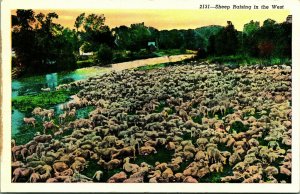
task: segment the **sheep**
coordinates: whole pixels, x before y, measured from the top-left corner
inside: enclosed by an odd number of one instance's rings
[[[101,170],[97,170],[99,171],[96,171],[92,178],[98,180],[96,181],[100,181],[102,176],[103,176],[103,172]]]
[[[67,164],[63,162],[57,162],[53,164],[53,168],[54,172],[61,172],[69,168]]]
[[[59,117],[59,123],[62,124],[64,120],[65,120],[67,116],[67,112],[65,110],[64,113],[60,114]]]
[[[109,178],[107,182],[110,183],[112,183],[123,182],[127,177],[126,173],[122,171],[122,172],[116,174]]]
[[[46,130],[49,129],[51,129],[55,127],[58,128],[58,127],[55,123],[54,125],[54,121],[52,120],[48,122],[46,121],[45,120],[43,124],[44,130],[44,134],[46,134]]]
[[[12,182],[17,182],[19,178],[24,177],[28,177],[33,173],[33,169],[29,167],[30,168],[19,168],[21,167],[17,168],[13,171],[12,176],[13,174]]]
[[[157,153],[156,149],[154,147],[150,146],[142,146],[141,148],[140,146],[139,153],[141,155],[148,155],[152,153]]]
[[[27,125],[30,124],[32,124],[35,128],[35,125],[36,119],[32,117],[28,118],[24,117],[23,120]]]
[[[41,88],[41,91],[46,92],[50,92],[52,90],[49,88]]]
[[[198,183],[197,179],[196,179],[191,176],[188,176],[184,178],[183,181],[185,183]]]

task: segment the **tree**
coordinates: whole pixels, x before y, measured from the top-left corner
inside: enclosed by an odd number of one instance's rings
[[[165,49],[178,49],[182,47],[184,45],[185,47],[185,42],[183,33],[181,31],[177,30],[174,29],[174,30],[167,31],[169,30],[164,30],[160,31],[159,36],[159,42],[160,48]]]
[[[290,23],[284,22],[280,24],[279,25],[279,33],[276,41],[277,43],[276,50],[276,54],[281,57],[286,57],[291,58],[292,52],[292,24]]]
[[[255,23],[252,19],[250,22],[244,25],[243,32],[246,36],[251,37],[253,36],[255,32],[257,32],[260,28],[260,24],[257,20]]]
[[[76,66],[74,66],[75,60],[74,50],[76,46],[76,36],[74,31],[67,29],[60,25],[53,22],[54,19],[58,18],[58,15],[54,12],[46,14],[40,13],[36,15],[32,10],[17,10],[17,15],[12,18],[14,18],[12,34],[13,49],[15,50],[18,63],[25,67],[27,73],[42,73],[69,69]]]
[[[151,33],[148,27],[145,26],[144,23],[139,23],[135,24],[131,24],[130,29],[130,35],[132,40],[132,44],[130,50],[135,51],[137,51],[143,48],[145,48],[147,47],[147,43],[151,40]]]
[[[216,47],[215,49],[216,45],[216,35],[213,35],[209,37],[207,51],[208,55],[215,55],[216,53]]]
[[[97,31],[101,30],[102,27],[104,27],[105,18],[103,14],[98,15],[94,14],[91,14],[87,16],[84,21],[84,25],[83,26],[85,31],[88,32],[93,31]]]
[[[84,21],[85,17],[85,13],[80,14],[77,18],[76,18],[74,26],[75,27],[77,32],[78,32],[78,30],[82,25]]]
[[[270,41],[263,41],[259,43],[258,46],[260,56],[264,58],[268,58],[271,57],[272,54],[274,50],[274,44]]]
[[[248,54],[254,56],[258,56],[259,52],[259,50],[257,46],[257,42],[255,36],[260,29],[260,23],[256,21],[255,23],[252,19],[249,23],[245,24],[243,29],[242,36],[242,52],[245,52],[243,53]],[[247,46],[244,46],[245,45]]]
[[[34,11],[32,10],[17,10],[17,16],[14,18],[16,18],[15,23],[16,24],[20,26],[22,30],[32,30],[32,25],[35,21],[34,15]]]
[[[215,48],[216,54],[221,55],[233,55],[237,53],[239,44],[238,39],[238,33],[231,21],[227,21],[227,26],[216,35],[215,42]]]
[[[194,31],[196,32],[197,48],[203,48],[208,51],[209,49],[210,48],[207,48],[212,46],[209,42],[210,37],[214,36],[220,32],[224,27],[215,25],[210,25],[212,26],[208,26],[197,28]],[[213,44],[215,44],[214,42]]]
[[[197,44],[197,40],[195,31],[191,29],[189,29],[183,32],[181,33],[183,33],[185,45],[186,49],[195,50],[197,50],[199,48]]]
[[[113,29],[113,31],[115,35],[115,42],[118,48],[121,49],[125,50],[129,50],[130,46],[131,44],[132,46],[133,40],[131,39],[130,28],[128,27],[123,25],[118,27],[117,27]]]
[[[84,30],[81,34],[82,38],[82,42],[87,42],[92,45],[91,46],[95,52],[98,50],[101,44],[105,44],[111,47],[115,46],[114,45],[114,37],[111,30],[110,29],[106,24],[105,26],[105,18],[103,14],[98,15],[94,14],[91,14],[84,18],[82,25]]]
[[[116,41],[115,41],[118,48],[133,51],[138,51],[141,49],[147,48],[147,45],[149,41],[151,41],[156,42],[156,41],[158,37],[158,30],[154,28],[145,26],[144,23],[137,23],[135,24],[131,24],[130,27],[124,26],[117,27],[113,29],[114,33],[115,33]]]
[[[32,58],[32,56],[35,52],[34,46],[35,42],[33,41],[35,37],[35,33],[33,29],[33,25],[35,21],[36,21],[34,15],[36,14],[31,10],[17,10],[15,16],[12,16],[13,20],[12,25],[12,47],[15,51],[16,53],[17,59],[16,59],[21,66],[26,67],[29,65]]]
[[[104,65],[108,64],[112,61],[113,57],[113,52],[111,48],[105,44],[101,44],[98,51],[96,55],[96,62],[97,62]]]

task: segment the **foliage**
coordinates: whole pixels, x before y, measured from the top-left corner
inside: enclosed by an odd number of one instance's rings
[[[238,33],[231,21],[227,21],[227,26],[221,30],[215,35],[214,36],[213,34],[214,38],[210,40],[212,41],[210,47],[211,50],[207,51],[211,54],[215,54],[220,56],[227,55],[232,55],[237,53],[238,48],[239,44],[238,39]]]
[[[259,30],[260,26],[259,22],[256,21],[255,23],[252,19],[250,22],[244,25],[243,32],[246,36],[253,36],[253,34]]]
[[[116,35],[116,44],[119,49],[123,49],[133,51],[138,51],[147,47],[147,43],[151,41],[155,41],[155,34],[157,30],[153,28],[145,26],[144,23],[137,23],[135,24],[131,24],[130,27],[124,26],[117,27],[113,29]]]
[[[12,105],[14,108],[24,112],[32,111],[35,107],[48,108],[54,105],[65,102],[69,99],[69,96],[74,92],[70,91],[52,91],[48,92],[42,92],[38,94],[34,95],[19,96],[12,100]]]
[[[284,22],[279,24],[270,19],[264,21],[262,26],[260,27],[258,22],[254,22],[252,21],[244,26],[243,37],[243,44],[245,45],[244,52],[253,57],[268,58],[280,57],[281,58],[291,58],[291,34],[292,24]]]
[[[101,44],[101,45],[97,53],[95,61],[103,65],[109,64],[112,61],[113,57],[113,52],[111,48],[105,44]]]
[[[209,38],[213,36],[214,35],[218,34],[223,28],[222,26],[214,25],[209,25],[211,26],[206,26],[198,28],[195,29],[196,35],[196,36],[200,38],[197,38],[198,44],[197,48],[202,48],[206,50],[209,45]]]
[[[74,26],[76,29],[78,33],[78,30],[82,25],[84,21],[85,15],[85,13],[80,14],[78,17],[77,17],[75,21]]]
[[[17,58],[21,67],[25,67],[27,73],[39,73],[56,71],[70,69],[72,68],[75,61],[74,51],[76,46],[75,32],[63,27],[59,24],[54,23],[53,20],[58,18],[57,14],[53,12],[46,15],[40,13],[36,15],[32,10],[18,10],[12,25],[12,36],[13,48],[16,52]]]
[[[85,17],[84,18],[84,14],[81,14],[81,15],[77,17],[79,21],[83,27],[83,31],[79,32],[80,37],[82,42],[87,42],[89,45],[89,51],[93,51],[95,52],[99,50],[101,45],[101,44],[105,44],[112,48],[114,45],[114,35],[113,37],[112,32],[110,29],[106,24],[105,26],[105,16],[102,14],[98,15],[94,14],[91,14]]]

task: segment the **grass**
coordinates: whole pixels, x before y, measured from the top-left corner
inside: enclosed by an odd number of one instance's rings
[[[192,120],[196,123],[202,124],[202,120],[203,116],[200,114],[194,117],[192,117]]]
[[[227,147],[225,143],[221,143],[217,144],[219,150],[222,151],[230,151],[228,152],[233,153],[233,151],[232,146],[228,147]]]
[[[259,111],[255,110],[255,112],[256,113],[252,114],[249,112],[243,114],[243,118],[252,116],[257,119],[260,119],[262,115],[261,115]]]
[[[258,58],[250,57],[246,55],[232,55],[230,56],[214,56],[208,57],[208,62],[211,63],[217,63],[222,64],[230,66],[228,67],[236,68],[240,66],[247,65],[253,65],[257,64],[265,66],[275,65],[284,64],[290,65],[291,63],[291,59],[287,58],[283,58],[273,57],[269,59]]]
[[[195,52],[190,50],[178,49],[171,49],[165,50],[161,49],[154,52],[157,56],[177,55],[184,54],[194,54]]]
[[[36,124],[34,128],[32,125],[28,125],[24,124],[19,128],[19,132],[12,136],[12,139],[15,139],[17,145],[23,145],[27,143],[34,138],[35,134],[35,133],[40,132],[38,133],[43,134],[44,130],[44,128],[42,124],[43,123],[42,118],[36,117]],[[73,131],[73,129],[67,129],[69,130],[65,130],[63,134],[57,136],[54,138],[59,140],[63,137],[67,135],[70,135]],[[56,128],[54,129],[48,130],[47,129],[46,134],[51,134],[52,136],[55,134],[53,133],[59,129]],[[58,127],[59,123],[59,119],[57,114],[53,119],[54,122]],[[74,121],[75,118],[66,118],[68,119],[64,121],[67,123]]]
[[[197,138],[193,136],[194,137],[191,137],[191,133],[184,132],[182,136],[181,136],[183,140],[191,140],[193,144],[196,144]]]
[[[160,64],[150,65],[138,67],[137,66],[136,70],[141,71],[146,71],[156,69],[162,68],[166,67],[166,64],[164,63]]]
[[[37,118],[37,121],[35,127],[31,126],[33,125],[28,125],[24,124],[19,128],[19,132],[11,137],[14,139],[15,139],[17,145],[23,145],[27,143],[31,140],[32,140],[35,135],[35,133],[40,132],[38,133],[43,134],[44,128],[42,124],[42,120],[39,118]],[[45,133],[49,134],[53,134],[54,133],[49,131],[49,130]],[[57,124],[57,122],[54,123]]]
[[[221,178],[227,176],[231,176],[233,175],[232,170],[232,166],[231,168],[228,164],[223,166],[223,172],[213,172],[206,175],[198,180],[201,184],[201,182],[204,183],[221,183]]]
[[[189,59],[185,59],[181,61],[173,62],[163,63],[152,65],[148,65],[135,68],[134,70],[139,71],[146,71],[156,69],[163,68],[167,67],[172,66],[182,65],[193,60],[193,58],[187,58]]]
[[[139,165],[143,162],[145,162],[148,164],[153,166],[157,160],[158,161],[162,163],[165,162],[170,162],[172,158],[173,152],[163,148],[157,148],[157,152],[156,154],[152,154],[145,156],[140,155],[136,154],[136,158],[134,162],[132,159],[131,163],[134,163]],[[97,164],[97,161],[93,160],[90,160],[86,169],[84,169],[81,173],[89,177],[90,178],[92,178],[95,172],[99,170],[103,171],[103,175],[100,182],[106,182],[109,178],[115,174],[120,172],[123,171],[122,166],[112,170],[107,170],[103,169],[100,165]]]
[[[243,123],[239,121],[234,121],[236,122],[233,122],[230,128],[229,133],[233,133],[235,131],[236,133],[245,132],[249,130],[249,126],[244,125]]]
[[[78,119],[80,118],[87,119],[90,112],[94,110],[96,108],[93,106],[87,106],[82,108],[81,108],[76,111],[76,118]]]
[[[163,110],[166,106],[166,102],[164,101],[160,101],[160,103],[158,107],[156,107],[155,112],[158,113],[162,112]],[[169,114],[171,114],[170,112]]]
[[[66,102],[69,98],[69,96],[77,92],[73,91],[64,91],[59,91],[42,92],[38,94],[32,95],[18,96],[14,99],[12,100],[12,104],[13,108],[17,109],[23,112],[28,112],[32,111],[35,107],[48,108],[54,105],[55,105]]]
[[[175,172],[181,172],[181,173],[186,169],[189,164],[193,162],[192,158],[191,160],[184,161],[180,164],[180,168],[176,171],[173,172],[177,173]]]
[[[159,161],[160,163],[167,162],[165,163],[171,162],[172,156],[175,153],[172,151],[170,151],[162,147],[156,149],[158,153],[154,154],[153,153],[145,156],[143,155],[138,155],[137,153],[134,163],[139,165],[143,162],[145,162],[150,165],[154,166],[155,162]]]
[[[112,62],[113,63],[118,63],[130,61],[142,59],[152,58],[156,57],[160,57],[157,54],[146,49],[142,49],[138,51],[116,50],[114,50],[114,56]]]
[[[89,59],[76,61],[76,64],[78,68],[87,67],[89,67],[93,65],[94,64],[94,60],[91,58]]]
[[[21,127],[20,132],[12,136],[12,140],[13,138],[16,142],[16,145],[23,145],[27,143],[31,140],[32,140],[35,135],[36,132],[41,132],[39,133],[43,134],[43,126],[41,125],[36,124],[36,126],[34,129],[32,126],[28,126],[24,125]]]
[[[87,167],[80,173],[90,178],[92,178],[94,175],[96,171],[101,170],[103,172],[103,176],[101,178],[100,182],[105,182],[112,176],[117,173],[118,173],[122,171],[122,169],[121,167],[111,170],[106,170],[103,168],[98,164],[97,165],[97,161],[93,160],[89,160],[87,166]]]

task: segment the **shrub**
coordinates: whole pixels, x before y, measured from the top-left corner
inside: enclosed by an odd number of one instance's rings
[[[200,48],[197,50],[196,58],[201,59],[203,59],[207,57],[207,52],[204,50],[206,49]]]
[[[111,48],[105,44],[101,44],[99,49],[96,55],[96,57],[95,61],[97,62],[105,65],[111,63],[113,58],[113,52]]]

